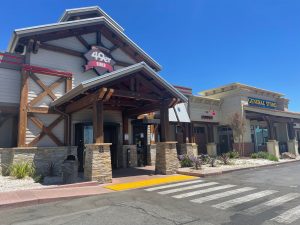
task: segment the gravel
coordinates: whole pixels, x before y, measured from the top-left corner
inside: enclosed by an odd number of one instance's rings
[[[0,192],[4,192],[20,190],[31,189],[36,189],[45,187],[47,187],[39,183],[36,183],[33,179],[28,177],[23,179],[16,179],[12,177],[2,176],[0,176]]]

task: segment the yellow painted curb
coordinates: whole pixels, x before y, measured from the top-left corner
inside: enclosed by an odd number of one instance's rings
[[[105,186],[105,188],[117,191],[121,191],[126,190],[140,188],[144,187],[153,186],[161,184],[176,182],[188,180],[199,179],[199,178],[194,176],[180,175],[177,175],[173,176],[164,177],[149,179],[133,182],[124,183],[111,185]]]

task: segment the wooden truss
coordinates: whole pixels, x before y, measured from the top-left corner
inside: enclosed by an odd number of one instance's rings
[[[65,82],[65,92],[71,91],[72,85],[72,74],[67,72],[52,70],[45,68],[28,65],[24,65],[21,73],[22,77],[21,92],[20,108],[19,115],[19,122],[18,145],[19,147],[30,146],[36,146],[39,141],[46,135],[57,145],[60,146],[67,144],[61,142],[53,133],[52,131],[61,121],[66,120],[65,115],[61,115],[48,126],[47,126],[35,115],[42,114],[59,114],[52,109],[48,107],[40,107],[34,106],[39,102],[43,100],[48,95],[53,101],[57,98],[53,92],[53,90],[61,84]],[[26,144],[26,131],[28,123],[28,119],[38,128],[42,131],[30,142],[31,143]],[[41,93],[29,102],[28,103],[29,81],[29,77],[42,89]],[[48,86],[35,74],[49,75],[52,76],[57,76],[58,78],[55,82]],[[65,124],[65,130],[69,128],[65,122]]]

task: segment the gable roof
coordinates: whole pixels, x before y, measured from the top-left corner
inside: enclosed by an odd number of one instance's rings
[[[189,100],[173,86],[170,84],[151,68],[144,62],[141,62],[136,64],[105,74],[101,76],[97,77],[84,81],[61,97],[52,102],[50,106],[56,106],[61,105],[69,101],[75,97],[85,92],[90,89],[107,83],[118,79],[122,77],[128,76],[134,73],[144,71],[155,80],[161,84],[166,89],[183,102],[187,102]]]
[[[38,26],[29,27],[25,28],[17,29],[15,30],[11,39],[8,48],[8,52],[13,52],[20,38],[36,35],[43,34],[60,31],[62,30],[73,29],[77,28],[103,24],[107,27],[113,31],[120,37],[139,54],[144,58],[146,62],[158,71],[161,70],[161,66],[145,52],[141,48],[122,32],[110,21],[104,17],[94,17],[96,18],[91,18],[71,21],[55,23]]]
[[[104,11],[98,6],[92,6],[88,7],[84,7],[78,8],[66,9],[60,18],[58,22],[63,22],[70,21],[69,19],[73,16],[77,16],[89,14],[93,13],[97,15],[97,16],[94,17],[99,17],[103,16],[104,17],[112,23],[117,28],[122,32],[125,30],[114,20]]]

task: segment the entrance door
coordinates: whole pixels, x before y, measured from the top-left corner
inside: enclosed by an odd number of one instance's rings
[[[104,125],[104,142],[107,143],[112,143],[112,145],[110,147],[111,157],[111,161],[112,169],[118,168],[118,155],[117,150],[118,150],[117,146],[118,142],[118,127],[119,126],[111,124],[113,125]]]
[[[134,139],[133,141],[135,145],[136,143],[137,148],[138,166],[143,166],[147,165],[147,125],[134,125],[133,128],[133,134]]]
[[[198,153],[201,154],[207,154],[206,143],[207,145],[206,137],[205,128],[203,127],[194,127],[194,130],[195,142],[198,146]]]

